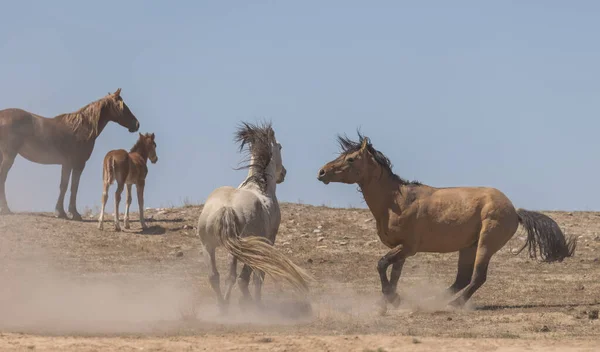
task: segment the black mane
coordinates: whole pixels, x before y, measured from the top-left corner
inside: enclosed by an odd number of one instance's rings
[[[354,141],[345,135],[344,136],[338,135],[338,142],[340,146],[342,155],[353,153],[360,150],[364,141],[367,140],[367,149],[371,154],[376,162],[396,180],[405,185],[420,185],[421,183],[417,181],[408,181],[395,174],[392,170],[393,165],[387,156],[386,156],[381,152],[375,149],[372,145],[369,138],[361,134],[358,130],[357,133],[359,138],[358,141]]]
[[[235,142],[240,143],[240,153],[246,147],[248,154],[247,165],[243,166],[237,169],[256,167],[258,172],[245,180],[244,185],[252,182],[258,185],[262,191],[265,191],[268,181],[268,175],[266,169],[270,162],[272,157],[272,145],[275,141],[275,136],[271,122],[265,122],[257,124],[242,122],[238,127],[234,137]],[[253,154],[256,157],[250,165],[250,158]]]

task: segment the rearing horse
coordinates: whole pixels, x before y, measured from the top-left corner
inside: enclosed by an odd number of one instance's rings
[[[377,266],[381,281],[383,296],[381,312],[386,312],[388,302],[396,306],[400,303],[396,290],[405,259],[419,252],[435,252],[440,253],[459,252],[458,271],[455,281],[448,289],[448,293],[455,294],[463,290],[459,296],[450,302],[451,306],[462,307],[486,280],[488,267],[491,257],[508,242],[521,224],[527,232],[526,243],[521,250],[528,246],[530,257],[535,258],[539,249],[541,258],[546,262],[561,261],[573,254],[576,243],[575,239],[567,240],[556,222],[549,217],[540,213],[515,208],[509,199],[497,189],[484,187],[435,188],[415,182],[409,182],[392,173],[390,159],[373,147],[368,138],[359,134],[358,143],[345,137],[337,137],[343,153],[339,157],[323,166],[318,173],[318,179],[324,183],[335,182],[350,184],[358,184],[366,202],[375,219],[379,238],[391,250],[381,258]],[[392,269],[389,280],[386,271],[391,264]]]
[[[60,188],[59,196],[55,208],[56,216],[60,218],[67,218],[64,208],[64,197],[71,177],[71,191],[69,209],[73,220],[81,220],[81,216],[77,211],[76,200],[81,174],[93,150],[96,139],[111,120],[127,128],[131,133],[139,130],[139,122],[122,99],[120,87],[117,91],[87,105],[75,112],[62,114],[52,118],[47,118],[19,109],[10,109],[0,110],[0,214],[11,214],[6,200],[5,185],[8,173],[13,164],[17,154],[32,162],[49,165],[62,164]]]

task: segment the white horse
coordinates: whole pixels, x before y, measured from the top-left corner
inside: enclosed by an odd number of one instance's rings
[[[236,140],[240,145],[240,152],[247,146],[250,156],[249,170],[248,175],[238,188],[226,186],[215,189],[209,196],[199,217],[197,231],[203,245],[205,258],[210,271],[209,280],[212,288],[215,292],[222,311],[228,306],[230,294],[237,277],[237,262],[238,258],[244,265],[238,281],[239,287],[243,295],[239,303],[248,304],[253,300],[248,290],[250,275],[254,270],[255,304],[261,306],[261,287],[265,272],[277,280],[283,280],[293,285],[296,290],[302,293],[308,293],[308,282],[313,278],[272,246],[279,228],[281,216],[276,193],[276,184],[283,182],[286,174],[281,155],[281,144],[277,141],[270,123],[259,125],[243,123],[236,132]],[[228,285],[225,295],[221,294],[219,274],[216,266],[215,251],[220,244],[230,253],[230,263]]]

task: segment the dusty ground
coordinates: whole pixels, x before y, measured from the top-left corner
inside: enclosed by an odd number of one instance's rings
[[[406,301],[397,309],[390,309],[385,316],[378,316],[375,306],[380,286],[375,267],[385,248],[378,242],[370,212],[360,209],[333,209],[284,203],[282,224],[276,246],[313,274],[318,280],[311,292],[312,314],[302,314],[286,286],[281,287],[267,279],[264,298],[268,308],[267,312],[241,311],[236,303],[240,293],[235,290],[230,315],[219,316],[193,228],[201,207],[148,210],[146,214],[152,227],[148,233],[139,233],[139,222],[133,222],[133,231],[116,233],[109,221],[104,232],[97,230],[95,221],[75,222],[55,219],[49,214],[21,214],[0,218],[0,350],[126,351],[133,350],[225,350],[270,351],[320,350],[339,351],[405,351],[518,351],[523,350],[568,351],[600,351],[600,321],[596,318],[600,303],[600,212],[548,212],[569,235],[580,237],[576,256],[561,263],[543,264],[528,259],[525,252],[516,257],[510,252],[524,242],[519,232],[504,249],[493,258],[487,283],[476,293],[468,309],[457,311],[447,309],[440,294],[454,279],[457,254],[419,254],[407,261],[399,286]],[[225,277],[225,253],[219,252],[222,281]]]

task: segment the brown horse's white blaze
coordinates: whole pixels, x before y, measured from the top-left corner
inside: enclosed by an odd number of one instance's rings
[[[0,214],[7,214],[11,213],[6,199],[5,186],[8,173],[18,154],[30,161],[41,164],[58,164],[62,166],[59,196],[55,208],[56,216],[60,218],[68,218],[64,208],[64,199],[71,177],[71,192],[68,209],[71,214],[73,220],[81,220],[81,216],[77,210],[76,199],[81,175],[93,150],[96,139],[111,120],[125,127],[131,132],[136,132],[139,128],[139,122],[122,99],[120,87],[117,91],[87,105],[75,112],[62,114],[52,118],[47,118],[19,109],[10,109],[0,110]]]
[[[505,245],[521,223],[528,234],[525,246],[529,246],[530,256],[536,258],[538,250],[543,261],[560,261],[573,254],[576,243],[574,239],[567,240],[556,222],[544,214],[515,208],[509,199],[497,189],[482,187],[437,188],[406,181],[393,173],[389,159],[373,147],[368,138],[359,134],[359,141],[355,142],[345,137],[338,137],[342,152],[339,157],[323,166],[319,171],[317,178],[324,183],[335,182],[359,185],[365,200],[376,221],[379,238],[391,250],[380,259],[377,267],[380,277],[383,295],[382,308],[384,312],[388,303],[399,304],[399,298],[396,289],[405,259],[419,252],[436,252],[440,253],[459,252],[458,271],[455,281],[447,290],[452,294],[463,292],[450,303],[454,306],[463,306],[486,280],[488,265],[493,254]],[[386,271],[391,264],[392,269],[389,280]]]
[[[123,189],[126,188],[126,200],[124,222],[125,229],[130,229],[129,218],[129,211],[132,200],[132,186],[136,184],[140,222],[142,229],[147,229],[144,218],[144,196],[145,182],[148,171],[147,164],[148,158],[154,165],[157,161],[155,137],[154,133],[150,134],[140,134],[138,140],[129,153],[124,149],[110,151],[106,155],[103,162],[103,187],[101,211],[99,221],[98,228],[102,230],[106,203],[108,199],[108,191],[111,184],[116,181],[117,187],[115,194],[114,215],[115,230],[120,232],[119,215],[119,205]]]

